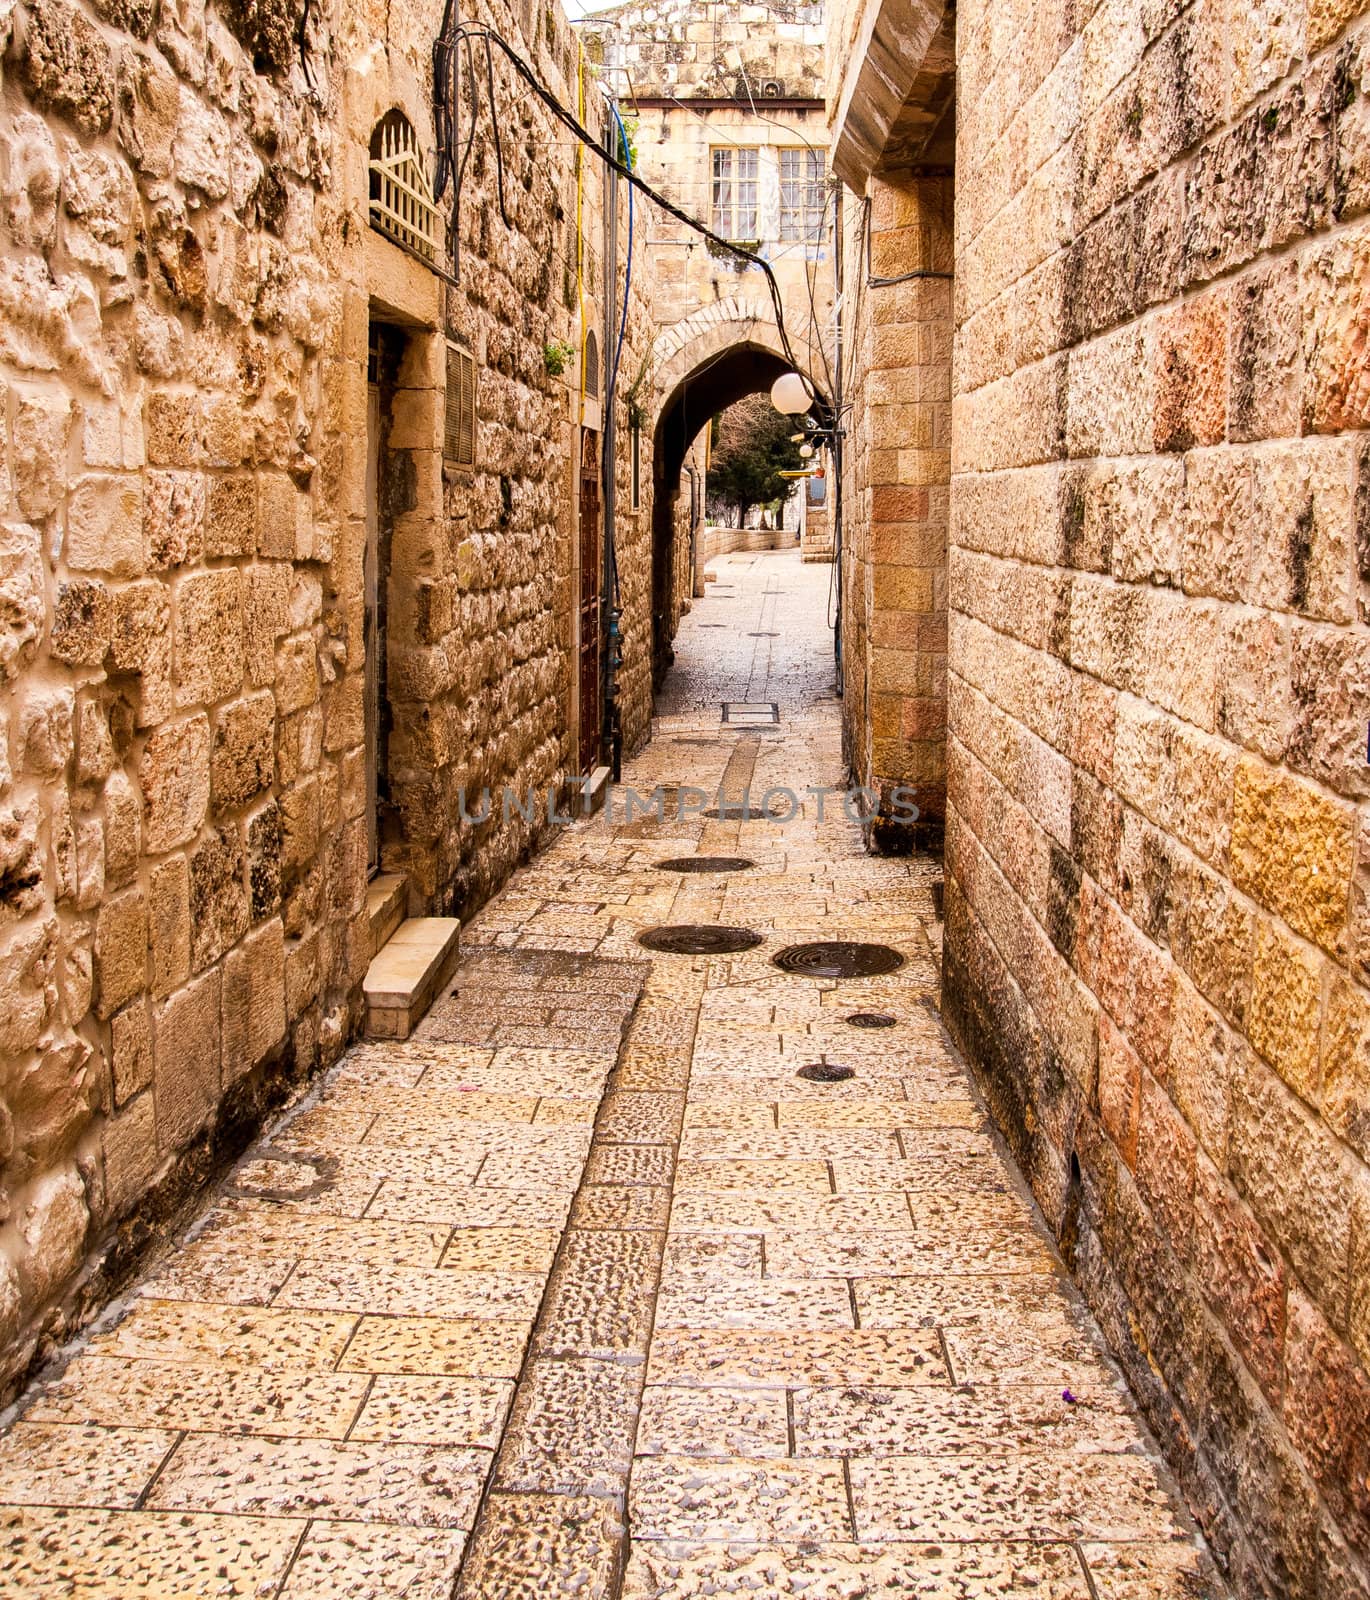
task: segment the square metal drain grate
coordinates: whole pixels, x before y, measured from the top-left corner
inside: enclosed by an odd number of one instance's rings
[[[776,702],[735,702],[723,701],[721,705],[723,723],[743,726],[774,725],[779,723],[779,708]]]

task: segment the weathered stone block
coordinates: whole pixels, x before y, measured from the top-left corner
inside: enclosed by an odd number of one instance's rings
[[[175,75],[159,56],[126,47],[120,54],[118,76],[118,140],[140,170],[151,177],[166,177],[172,171],[172,148],[179,106],[178,84]]]
[[[244,570],[244,647],[248,680],[254,687],[271,686],[276,676],[276,642],[289,628],[289,607],[291,568],[287,563],[253,564]]]
[[[268,689],[243,697],[220,708],[214,719],[214,740],[211,769],[213,803],[216,811],[238,809],[270,785],[274,774],[275,699]]]
[[[1196,1279],[1209,1303],[1239,1348],[1244,1360],[1268,1397],[1278,1396],[1282,1378],[1285,1319],[1286,1275],[1279,1256],[1261,1230],[1255,1218],[1209,1161],[1200,1157],[1197,1168],[1194,1247]]]
[[[319,683],[316,646],[312,634],[289,638],[276,653],[275,692],[279,712],[282,718],[313,704],[319,699]]]
[[[44,565],[39,531],[28,524],[7,523],[0,526],[0,681],[11,682],[35,657],[44,633],[46,610]]]
[[[103,662],[109,643],[112,619],[112,605],[108,589],[100,581],[80,579],[58,584],[54,609],[50,649],[53,656],[69,665],[98,665]]]
[[[201,474],[190,472],[148,471],[145,480],[145,528],[150,565],[157,569],[182,566],[197,561],[203,553],[206,498],[205,480]]]
[[[111,53],[101,33],[85,14],[59,0],[35,0],[27,9],[20,75],[23,86],[36,103],[70,119],[88,137],[105,132],[112,123],[114,108],[114,77]]]
[[[1370,998],[1364,989],[1338,972],[1331,976],[1322,1031],[1321,1107],[1328,1124],[1364,1160],[1370,1161]]]
[[[246,826],[250,920],[256,922],[276,911],[281,902],[282,856],[282,821],[280,806],[272,799],[248,818]]]
[[[178,581],[175,593],[175,668],[177,704],[182,706],[217,701],[237,691],[243,683],[243,624],[240,575],[235,568],[193,574]]]
[[[1163,316],[1157,326],[1156,341],[1155,447],[1158,451],[1179,450],[1218,443],[1225,436],[1228,392],[1227,353],[1228,295],[1218,292]]]
[[[93,571],[126,578],[138,577],[147,569],[148,559],[144,528],[143,485],[136,477],[92,473],[75,481],[68,502],[64,555],[69,566],[78,571]]]
[[[68,1169],[45,1174],[34,1186],[17,1221],[24,1249],[19,1266],[31,1304],[44,1305],[75,1271],[83,1256],[89,1218],[84,1187],[76,1171]]]
[[[119,1113],[106,1121],[101,1136],[104,1186],[102,1214],[108,1220],[120,1218],[133,1209],[146,1193],[156,1173],[160,1159],[157,1142],[155,1100],[154,1094],[143,1094],[122,1108]]]
[[[178,391],[151,391],[144,402],[144,411],[147,460],[150,466],[190,468],[202,465],[206,458],[204,405],[199,395]]]
[[[274,918],[242,941],[227,957],[224,964],[223,999],[223,1074],[226,1085],[253,1068],[284,1039],[286,1030],[285,991],[285,954],[281,922]]]
[[[279,559],[289,561],[309,557],[309,497],[298,490],[289,475],[277,472],[262,472],[257,475],[257,551],[265,559]]]
[[[182,985],[191,974],[191,940],[189,872],[186,857],[178,855],[158,865],[150,874],[148,892],[152,994],[158,998],[164,997]]]
[[[53,513],[61,502],[66,487],[68,454],[73,422],[73,402],[53,394],[32,392],[15,392],[11,456],[14,491],[21,513],[30,520],[41,521]]]
[[[192,963],[195,971],[203,970],[240,939],[248,926],[248,903],[245,856],[241,835],[237,827],[207,831],[190,857],[190,898]]]
[[[1336,1322],[1345,1325],[1351,1213],[1351,1159],[1321,1121],[1297,1100],[1269,1068],[1249,1053],[1233,1083],[1229,1163],[1230,1176],[1275,1243]]]
[[[1311,1105],[1319,1103],[1321,1081],[1318,1046],[1323,961],[1317,953],[1287,933],[1277,924],[1263,918],[1258,922],[1250,1004],[1248,1011],[1248,1035],[1251,1042],[1295,1092]]]
[[[210,481],[205,533],[205,554],[210,557],[231,557],[251,555],[255,544],[255,481],[251,474],[239,473],[215,478]]]
[[[210,728],[207,716],[200,714],[178,723],[161,726],[149,736],[140,767],[140,779],[144,797],[146,846],[150,854],[163,854],[191,840],[204,822],[210,794]]]
[[[22,700],[18,720],[18,760],[25,770],[36,775],[50,777],[63,773],[73,758],[75,750],[75,696],[69,687],[49,689],[33,689]]]
[[[151,1028],[146,1001],[138,1001],[113,1016],[111,1023],[111,1066],[115,1104],[120,1106],[132,1098],[152,1081],[153,1067]]]
[[[142,845],[142,803],[123,770],[114,770],[106,781],[104,789],[106,878],[111,887],[128,882],[136,872]]]
[[[191,982],[159,1008],[154,1025],[154,1062],[158,1147],[164,1153],[186,1144],[210,1118],[219,1100],[221,1020],[220,1008],[221,976],[216,969]]]
[[[1285,918],[1296,931],[1333,952],[1345,931],[1349,903],[1355,824],[1353,809],[1321,795],[1298,780],[1247,758],[1239,765],[1235,783],[1231,853],[1233,883]]]
[[[1370,313],[1370,225],[1363,224],[1305,258],[1303,336],[1305,374],[1303,416],[1305,432],[1333,432],[1370,426],[1370,356],[1362,333]]]
[[[97,919],[94,953],[97,994],[97,1015],[106,1019],[146,988],[148,963],[148,921],[146,900],[141,889],[133,889],[106,900]]]

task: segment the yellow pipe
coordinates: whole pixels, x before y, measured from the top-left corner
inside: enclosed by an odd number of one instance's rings
[[[583,257],[584,251],[583,228],[583,147],[578,140],[576,148],[576,174],[577,180],[576,225],[577,244],[576,251],[576,283],[580,322],[579,353],[579,423],[583,428],[585,415],[586,383],[586,364],[585,357],[588,332],[583,283]],[[577,48],[578,84],[577,107],[578,119],[583,127],[585,116],[585,67],[583,49],[578,41]]]

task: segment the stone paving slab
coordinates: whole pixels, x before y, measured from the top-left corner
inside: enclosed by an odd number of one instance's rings
[[[841,807],[806,804],[796,821],[654,823],[601,815],[565,831],[464,929],[464,961],[410,1041],[357,1046],[237,1165],[185,1236],[31,1394],[0,1440],[0,1592],[102,1599],[248,1594],[283,1600],[531,1600],[567,1593],[589,1600],[851,1600],[871,1594],[973,1600],[1220,1600],[1223,1594],[1140,1420],[999,1145],[937,1015],[936,860],[869,858]],[[696,783],[727,803],[772,787],[841,782],[840,740],[823,619],[827,572],[788,555],[736,555],[717,564],[735,579],[733,615],[766,611],[777,640],[698,631],[714,600],[687,616],[654,740],[623,774],[637,788]],[[847,982],[788,974],[772,963],[783,944],[830,937],[891,943],[907,958],[895,973]],[[737,922],[763,934],[759,949],[720,959],[648,953],[636,941],[647,926]],[[757,866],[728,876],[659,871],[657,861],[694,853],[748,856]],[[740,731],[719,722],[720,700],[777,700],[780,726]],[[851,1066],[853,1078],[827,1085],[795,1076],[813,1061]],[[877,1010],[893,1026],[863,1031],[845,1018]]]

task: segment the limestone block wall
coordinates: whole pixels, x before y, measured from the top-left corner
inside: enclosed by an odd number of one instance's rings
[[[1370,1544],[1370,1028],[1367,510],[1370,506],[1370,114],[1365,110],[1370,33],[1362,5],[968,4],[958,9],[955,382],[949,594],[946,1018],[976,1064],[1071,1264],[1243,1595],[1364,1596]]]
[[[843,314],[848,357],[843,392],[855,398],[843,458],[844,712],[848,761],[857,780],[880,798],[868,832],[874,848],[940,845],[945,808],[947,561],[951,427],[952,305],[952,184],[949,178],[888,174],[868,180],[866,196],[844,202],[845,244],[851,290]],[[921,816],[912,830],[889,820],[894,787],[912,789]],[[869,282],[916,271],[937,275],[893,283]]]
[[[579,326],[565,287],[573,158],[540,113],[500,75],[510,227],[498,213],[486,118],[472,156],[462,219],[463,275],[453,290],[368,228],[367,139],[378,114],[401,106],[431,155],[430,54],[441,6],[311,6],[301,48],[298,4],[122,6],[28,0],[4,13],[0,125],[0,868],[0,1389],[98,1302],[156,1224],[253,1125],[273,1096],[339,1051],[359,1022],[359,983],[368,960],[363,591],[369,333],[376,317],[404,330],[386,446],[394,473],[386,671],[390,728],[382,855],[411,874],[411,909],[465,907],[488,892],[536,836],[520,823],[475,837],[453,824],[459,784],[545,785],[572,770],[570,696],[573,395],[547,374],[543,345]],[[477,362],[477,467],[445,477],[441,446],[447,335],[464,337]],[[538,14],[523,48],[566,98],[577,58],[569,28]],[[640,570],[628,574],[627,677],[639,722],[649,623]],[[603,217],[591,187],[589,293],[595,296]],[[642,361],[648,320],[637,304],[627,361]],[[517,38],[518,20],[499,6],[485,13]]]

